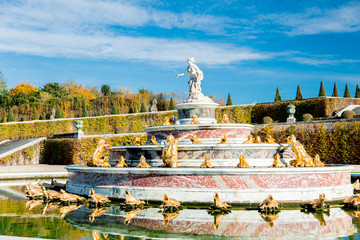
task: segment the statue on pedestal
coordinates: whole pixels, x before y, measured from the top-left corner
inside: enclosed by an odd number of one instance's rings
[[[189,65],[188,66],[184,73],[180,74],[177,74],[176,77],[183,76],[187,75],[188,72],[190,75],[190,79],[188,83],[189,85],[189,90],[188,99],[184,101],[188,103],[199,102],[208,102],[213,103],[213,102],[210,98],[203,95],[201,91],[201,82],[203,79],[203,73],[198,67],[195,63],[195,62],[194,58],[190,57],[187,61]]]

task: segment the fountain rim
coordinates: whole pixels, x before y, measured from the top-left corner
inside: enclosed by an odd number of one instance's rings
[[[205,124],[181,124],[175,125],[155,126],[149,127],[145,129],[145,132],[161,131],[178,130],[206,130],[227,129],[232,129],[237,128],[253,130],[254,126],[250,124],[229,123],[207,123]]]

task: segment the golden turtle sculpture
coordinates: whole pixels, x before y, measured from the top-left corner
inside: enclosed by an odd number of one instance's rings
[[[151,145],[160,145],[160,143],[158,143],[155,136],[152,136],[150,140]]]
[[[171,198],[168,198],[168,197],[165,193],[163,197],[163,201],[159,208],[162,208],[164,212],[173,212],[177,211],[181,209],[181,205],[180,202],[175,199]]]
[[[145,201],[139,199],[131,195],[128,190],[125,190],[125,204],[124,202],[125,207],[136,207],[145,205]]]
[[[60,200],[61,195],[62,194],[58,192],[53,190],[46,190],[46,189],[43,185],[42,187],[43,193],[43,197],[45,202],[53,201],[57,201]]]
[[[200,166],[200,168],[214,168],[214,166],[212,166],[210,162],[211,158],[206,155],[204,157],[204,161]]]
[[[60,191],[61,195],[59,200],[64,204],[69,205],[71,203],[81,203],[86,201],[87,200],[83,197],[79,196],[75,194],[67,193],[65,190],[61,189]]]
[[[360,183],[358,178],[353,185],[353,191],[355,192],[360,191]]]
[[[39,186],[34,185],[30,182],[28,182],[25,187],[25,194],[27,198],[27,199],[34,200],[39,199],[43,199],[43,191],[41,187]]]
[[[140,161],[138,165],[137,164],[137,168],[151,168],[151,164],[150,166],[146,161],[146,159],[143,155],[140,157]]]
[[[272,195],[269,195],[263,202],[259,204],[258,209],[259,211],[268,212],[275,212],[279,210],[278,202],[277,202],[274,200]]]
[[[360,205],[360,194],[356,194],[346,198],[343,202],[345,208],[358,209],[359,209]]]
[[[240,155],[239,159],[239,163],[237,164],[237,168],[250,168],[250,166],[246,161],[246,159],[244,155]]]
[[[89,205],[95,207],[102,206],[111,202],[109,198],[101,194],[97,193],[95,193],[95,190],[91,188],[88,195],[89,199]]]
[[[118,168],[124,167],[128,167],[127,163],[126,165],[126,161],[124,157],[125,156],[121,156],[118,163],[114,166],[116,167],[120,167]]]
[[[307,203],[304,203],[300,205],[304,210],[311,211],[323,211],[325,209],[329,209],[330,207],[330,205],[329,204],[325,204],[325,195],[324,193],[318,196],[320,197],[317,199],[315,199]]]
[[[273,167],[277,168],[282,167],[286,167],[286,166],[282,161],[281,163],[280,156],[281,155],[277,154],[273,157],[274,161],[273,164],[270,166]]]
[[[212,205],[210,206],[208,211],[211,212],[229,212],[232,206],[228,204],[221,201],[217,192],[215,192],[214,197],[214,205]]]

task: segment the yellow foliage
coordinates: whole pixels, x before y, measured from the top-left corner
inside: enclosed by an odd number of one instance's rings
[[[83,97],[86,101],[92,100],[96,98],[95,94],[88,88],[85,88],[81,86],[83,85],[78,85],[76,82],[70,89],[70,93],[71,97]]]
[[[38,91],[38,87],[35,86],[29,83],[30,84],[27,84],[23,82],[24,83],[18,84],[15,88],[11,88],[10,90],[10,94],[14,95],[19,93],[21,92],[27,95],[32,94],[30,93]]]

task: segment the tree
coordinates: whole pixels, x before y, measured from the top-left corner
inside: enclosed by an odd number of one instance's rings
[[[351,96],[349,90],[348,85],[347,83],[345,89],[344,93],[344,97],[346,98],[350,98]]]
[[[12,108],[10,108],[8,112],[7,121],[8,122],[14,122],[15,120]]]
[[[333,90],[332,97],[339,97],[337,86],[336,82],[334,82],[334,89]]]
[[[43,113],[41,115],[41,120],[46,120],[46,115],[47,114]]]
[[[145,106],[144,102],[142,102],[140,110],[140,112],[147,112],[146,106]]]
[[[356,87],[355,98],[360,98],[360,91],[358,83]]]
[[[85,100],[83,103],[82,113],[82,117],[88,117],[88,115]]]
[[[167,110],[175,110],[174,101],[173,103],[173,99],[171,96],[170,100],[169,109]]]
[[[59,83],[54,82],[52,83],[48,83],[43,86],[40,90],[41,92],[45,92],[50,94],[51,96],[55,98],[59,98],[59,100],[65,98],[68,94],[66,91],[64,86],[59,84]]]
[[[158,111],[165,111],[167,110],[167,106],[166,93],[161,93],[157,95],[157,105]]]
[[[296,98],[294,99],[298,100],[302,100],[303,99],[301,89],[299,84],[297,88]]]
[[[3,73],[0,70],[0,93],[1,95],[6,93],[8,91],[7,88],[7,81]]]
[[[230,106],[233,105],[230,93],[228,93],[228,96],[226,106]]]
[[[326,97],[326,93],[324,88],[323,81],[321,81],[320,89],[318,97]]]
[[[105,84],[106,85],[102,85],[101,88],[101,92],[102,92],[104,96],[108,96],[110,94],[111,90],[110,91],[110,86]]]
[[[37,111],[36,106],[33,106],[31,120],[37,120],[38,119],[38,115]]]
[[[116,105],[115,100],[112,105],[111,115],[113,115],[117,114],[117,112]]]
[[[134,113],[138,113],[138,109],[136,105],[134,108]]]
[[[61,113],[59,105],[58,104],[56,105],[55,118],[61,118]]]
[[[276,94],[274,101],[282,101],[279,89],[279,87],[277,87]]]

